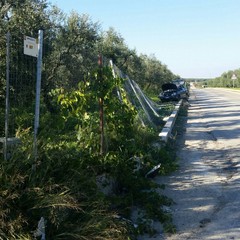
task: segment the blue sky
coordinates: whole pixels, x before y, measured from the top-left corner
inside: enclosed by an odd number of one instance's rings
[[[81,14],[88,14],[91,18],[93,22],[99,22],[105,31],[111,26],[124,38],[126,43],[130,49],[136,49],[137,53],[140,53],[149,55],[153,54],[175,74],[177,74],[184,78],[214,78],[229,70],[234,70],[240,68],[240,0],[50,0],[51,3],[56,5],[66,13],[68,14],[73,10]]]

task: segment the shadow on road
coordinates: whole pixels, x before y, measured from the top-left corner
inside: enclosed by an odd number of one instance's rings
[[[204,239],[237,239],[240,235],[240,213],[239,209],[240,201],[240,177],[238,176],[239,160],[240,155],[239,150],[238,140],[240,136],[240,128],[239,111],[234,103],[225,101],[220,97],[216,97],[212,96],[207,98],[205,93],[197,91],[190,102],[188,117],[184,117],[179,120],[185,128],[180,130],[176,129],[177,133],[177,142],[179,161],[179,169],[170,176],[160,176],[156,178],[156,182],[167,185],[165,190],[159,190],[159,192],[173,199],[175,203],[170,210],[173,217],[173,221],[177,229],[177,233],[172,235],[166,235],[159,239],[178,240],[193,239],[191,240]]]

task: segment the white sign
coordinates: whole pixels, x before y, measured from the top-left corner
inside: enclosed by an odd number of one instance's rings
[[[236,80],[237,78],[235,74],[233,74],[231,78],[232,80]]]
[[[38,47],[37,40],[34,38],[26,36],[24,36],[24,54],[35,57],[38,57]]]

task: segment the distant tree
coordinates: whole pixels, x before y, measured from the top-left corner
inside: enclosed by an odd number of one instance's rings
[[[222,75],[221,76],[214,79],[209,80],[207,81],[207,85],[211,87],[225,87],[229,88],[236,87],[240,87],[240,69],[235,69],[237,70],[230,70],[227,72],[222,73]],[[238,79],[234,80],[234,83],[232,77],[234,73]]]

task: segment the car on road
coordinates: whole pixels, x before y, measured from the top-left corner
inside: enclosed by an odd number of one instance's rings
[[[173,101],[178,101],[181,99],[188,99],[189,95],[188,89],[183,85],[182,84],[178,85],[174,83],[170,82],[162,85],[162,91],[158,96],[162,102]]]

